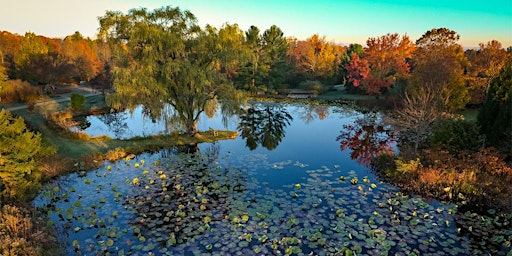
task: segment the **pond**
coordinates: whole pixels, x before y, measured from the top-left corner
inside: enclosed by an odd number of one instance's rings
[[[147,153],[115,162],[105,162],[103,166],[89,172],[73,173],[46,186],[33,204],[48,214],[50,221],[57,229],[67,255],[211,255],[267,255],[271,254],[300,255],[311,253],[315,255],[384,255],[388,254],[409,255],[429,254],[438,255],[461,255],[487,252],[502,253],[505,249],[474,246],[475,240],[462,235],[454,217],[457,211],[455,206],[404,194],[394,187],[379,181],[366,165],[368,157],[395,149],[395,141],[389,137],[387,126],[371,125],[378,128],[370,132],[364,124],[367,120],[379,121],[378,114],[363,114],[346,107],[335,107],[253,103],[247,112],[225,124],[219,113],[211,119],[203,117],[199,129],[231,129],[241,132],[236,139],[198,145],[196,154],[185,154],[187,147],[170,148],[153,153]],[[153,130],[137,130],[130,122],[140,123],[143,117],[127,114],[119,124],[130,128],[117,134],[122,138],[158,133],[167,130],[162,123]],[[95,130],[106,117],[90,117],[90,128]],[[356,136],[366,150],[350,146]],[[108,128],[99,129],[110,136]]]

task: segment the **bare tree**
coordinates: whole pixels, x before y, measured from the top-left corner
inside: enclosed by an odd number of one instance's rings
[[[419,87],[414,91],[406,91],[403,98],[403,106],[396,111],[395,115],[390,117],[390,122],[400,134],[401,140],[414,142],[414,154],[417,154],[417,151],[420,144],[428,135],[431,129],[432,125],[438,118],[441,114],[441,108],[440,101],[442,93],[440,90],[436,90],[434,86],[424,85],[426,86]]]

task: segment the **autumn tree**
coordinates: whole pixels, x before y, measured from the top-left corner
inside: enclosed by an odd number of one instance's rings
[[[28,192],[35,192],[39,188],[40,172],[38,161],[51,154],[55,153],[55,148],[44,146],[41,135],[28,130],[22,118],[15,118],[7,110],[0,110],[0,199],[4,200],[13,199],[22,199],[26,197]]]
[[[13,34],[9,32],[5,31],[0,31],[0,45],[1,57],[2,57],[0,61],[2,65],[6,68],[6,74],[10,77],[15,78],[15,68],[14,57],[18,54],[21,44],[22,39],[23,37],[17,34]]]
[[[350,44],[347,48],[343,53],[341,59],[340,68],[340,74],[342,82],[345,86],[345,89],[350,92],[357,92],[359,89],[359,87],[361,76],[357,71],[357,67],[361,66],[362,57],[364,53],[364,49],[362,45],[358,44]],[[364,59],[365,64],[363,65],[368,71],[363,73],[363,76],[367,76],[369,72],[368,62]],[[357,87],[353,83],[353,79],[357,79],[358,81]],[[357,54],[357,60],[353,60],[353,54]]]
[[[61,68],[63,72],[67,73],[67,79],[74,82],[89,81],[99,74],[102,64],[91,47],[92,41],[88,39],[84,39],[82,35],[78,32],[75,32],[74,34],[65,38],[62,42],[62,57],[68,60],[71,65],[67,67],[64,66]]]
[[[197,134],[197,123],[201,114],[205,112],[211,114],[219,107],[226,112],[239,108],[240,100],[239,94],[228,80],[226,73],[221,70],[221,66],[228,67],[229,54],[234,51],[227,42],[220,37],[217,29],[209,26],[204,29],[200,28],[194,15],[190,12],[167,6],[151,11],[143,8],[130,10],[127,14],[109,11],[104,16],[99,18],[100,26],[99,37],[109,42],[121,44],[120,51],[115,53],[118,60],[113,72],[115,93],[108,95],[107,100],[109,104],[116,108],[127,107],[132,109],[142,104],[149,115],[156,116],[162,115],[166,104],[173,107],[165,113],[171,116],[167,120],[179,122],[187,134],[193,135]]]
[[[428,86],[434,87],[427,90],[441,93],[438,97],[447,110],[452,111],[461,109],[465,106],[469,99],[469,94],[465,83],[464,74],[464,69],[467,64],[467,59],[465,58],[463,49],[457,42],[460,37],[456,32],[445,28],[439,28],[428,31],[419,38],[416,42],[417,49],[413,57],[413,61],[412,77],[409,81],[410,90],[418,89],[419,87]]]
[[[14,61],[16,73],[16,77],[23,80],[32,81],[38,81],[43,80],[41,72],[35,72],[35,67],[40,64],[43,64],[48,55],[49,51],[47,46],[42,38],[37,36],[33,33],[26,33],[21,42],[19,53],[14,57]]]
[[[486,44],[480,42],[478,50],[471,49],[464,52],[469,62],[468,67],[466,68],[468,84],[471,97],[470,103],[475,104],[480,104],[484,102],[486,94],[490,86],[492,80],[498,75],[506,60],[508,55],[500,42],[495,40],[493,40],[486,43]]]
[[[343,51],[342,47],[326,41],[325,36],[321,37],[317,34],[305,40],[293,40],[289,41],[288,55],[296,70],[299,74],[303,74],[305,79],[313,80],[318,79],[326,81],[330,80],[338,73]]]
[[[370,69],[368,61],[366,59],[362,59],[357,53],[352,53],[351,60],[345,66],[345,68],[347,72],[347,77],[348,81],[352,86],[357,88],[358,87],[362,84],[362,82],[367,80],[370,74]]]
[[[368,61],[370,72],[368,76],[364,79],[362,79],[362,84],[368,94],[379,95],[391,88],[391,87],[398,79],[402,79],[408,76],[410,68],[407,60],[411,57],[414,50],[414,46],[407,35],[400,36],[396,33],[394,34],[387,34],[383,36],[375,38],[370,38],[366,41],[367,47],[364,53],[364,58]]]
[[[4,66],[2,65],[0,65],[0,102],[2,102],[2,97],[7,91],[7,83],[5,82],[8,78],[6,70]]]

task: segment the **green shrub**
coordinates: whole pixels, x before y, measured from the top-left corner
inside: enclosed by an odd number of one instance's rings
[[[300,82],[299,87],[300,89],[313,91],[316,94],[323,92],[325,88],[324,88],[325,86],[319,81],[313,80],[315,81],[307,80],[306,81]]]
[[[80,94],[74,93],[71,95],[71,99],[70,106],[74,111],[82,111],[85,107],[86,100],[85,96],[84,96]]]
[[[451,153],[455,153],[466,150],[471,151],[475,151],[482,146],[482,139],[479,133],[479,128],[475,122],[467,121],[459,119],[449,119],[442,121],[433,127],[431,136],[430,137],[430,144],[434,147],[447,150]]]
[[[408,162],[401,159],[399,159],[395,160],[396,168],[396,170],[402,173],[406,173],[415,172],[421,167],[422,167],[421,162],[419,158],[415,159],[417,160],[409,160]]]

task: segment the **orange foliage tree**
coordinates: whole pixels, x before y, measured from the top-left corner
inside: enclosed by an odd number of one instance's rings
[[[19,51],[21,43],[22,36],[5,31],[0,31],[0,65],[4,66],[6,70],[6,74],[10,77],[14,77],[14,57]]]
[[[407,77],[410,71],[410,67],[407,61],[412,55],[415,48],[407,35],[400,36],[397,33],[393,34],[387,34],[383,36],[375,38],[370,38],[366,41],[367,47],[364,52],[364,61],[357,56],[352,55],[352,59],[350,63],[344,67],[348,70],[348,74],[349,81],[356,87],[361,85],[368,94],[379,95],[391,88],[398,79]]]
[[[344,48],[328,42],[326,41],[325,36],[321,37],[317,34],[316,34],[304,41],[298,40],[290,40],[287,54],[298,72],[304,74],[307,79],[328,79],[333,77],[338,71],[338,67],[341,62],[341,59]]]
[[[496,77],[503,66],[508,56],[507,52],[499,41],[495,40],[491,40],[485,44],[481,43],[479,44],[480,48],[477,50],[471,49],[465,51],[465,55],[470,63],[469,64],[466,70],[467,74],[467,79],[471,97],[470,103],[475,104],[480,104],[484,102],[486,93],[490,86],[492,79]]]
[[[64,58],[69,60],[72,65],[69,69],[70,73],[68,79],[72,79],[76,82],[83,81],[89,81],[97,75],[98,75],[103,66],[101,62],[92,48],[90,44],[92,43],[91,40],[85,39],[82,36],[79,32],[75,32],[75,34],[67,37],[62,41],[62,45]]]

